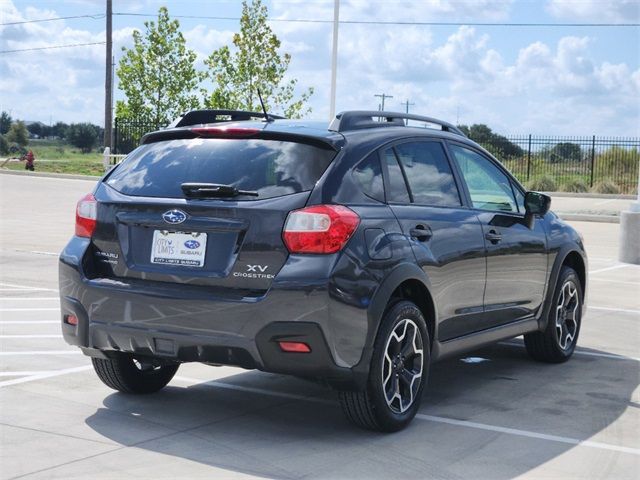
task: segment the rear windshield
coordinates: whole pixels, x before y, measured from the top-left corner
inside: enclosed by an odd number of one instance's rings
[[[258,191],[259,197],[240,196],[234,199],[251,200],[275,197],[311,190],[337,153],[333,150],[295,142],[254,139],[206,139],[197,138],[165,141],[143,145],[130,154],[113,172],[107,179],[106,183],[123,194],[138,196],[180,198],[185,197],[180,184],[190,182],[232,185],[241,190]]]

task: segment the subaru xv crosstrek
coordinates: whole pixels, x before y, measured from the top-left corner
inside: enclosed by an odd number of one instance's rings
[[[398,113],[349,111],[337,115],[330,125],[281,119],[248,112],[201,110],[188,113],[166,129],[145,135],[140,146],[104,176],[77,205],[75,234],[61,254],[59,271],[62,329],[65,340],[91,357],[96,373],[106,385],[123,393],[144,394],[162,390],[183,362],[236,366],[319,380],[338,390],[344,413],[358,427],[395,432],[408,424],[417,412],[432,362],[492,343],[522,335],[528,352],[536,361],[565,362],[574,352],[585,307],[587,260],[581,236],[550,211],[550,197],[526,190],[495,158],[452,125],[433,118]]]

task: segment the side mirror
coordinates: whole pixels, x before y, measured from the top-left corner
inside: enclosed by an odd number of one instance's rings
[[[524,201],[525,207],[525,223],[529,229],[533,229],[534,223],[535,215],[544,215],[549,211],[551,204],[551,198],[547,195],[537,192],[529,191],[531,192],[526,192]]]

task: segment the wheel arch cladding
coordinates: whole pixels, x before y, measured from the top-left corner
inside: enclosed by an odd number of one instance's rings
[[[573,269],[577,274],[580,281],[583,296],[586,291],[586,274],[585,263],[581,255],[576,250],[572,250],[565,256],[562,262],[562,266],[567,266]]]
[[[575,270],[578,276],[581,286],[583,298],[582,309],[583,315],[586,307],[587,285],[587,262],[577,244],[566,244],[556,256],[549,278],[547,294],[545,300],[543,312],[539,319],[539,326],[540,330],[546,329],[546,324],[550,311],[553,297],[561,271],[563,266],[567,266]]]
[[[437,332],[437,310],[430,291],[430,281],[424,271],[414,264],[405,263],[395,268],[385,279],[375,294],[369,310],[370,333],[366,344],[370,349],[377,335],[380,323],[390,304],[394,298],[408,300],[416,304],[422,313],[426,323],[432,345]]]

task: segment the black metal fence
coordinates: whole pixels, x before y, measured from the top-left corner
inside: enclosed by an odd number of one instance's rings
[[[640,163],[640,138],[585,136],[579,137],[559,136],[512,135],[504,137],[495,137],[488,142],[478,142],[499,159],[523,183],[528,185],[533,189],[549,191],[565,190],[578,192],[594,190],[603,193],[637,193],[638,171]],[[136,148],[144,134],[161,128],[165,125],[116,119],[114,133],[114,153],[126,154]]]
[[[145,134],[159,129],[165,126],[154,123],[125,120],[116,118],[114,124],[114,145],[113,153],[118,154],[128,154],[139,145],[140,140]]]
[[[604,193],[637,193],[638,171],[640,163],[640,138],[605,137],[593,136],[584,137],[552,136],[547,137],[531,135],[512,136],[480,143],[505,164],[520,181],[537,189],[552,190],[581,191],[595,190]]]

